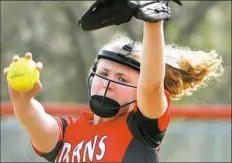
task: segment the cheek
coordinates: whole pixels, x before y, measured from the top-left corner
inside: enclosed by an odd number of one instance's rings
[[[95,77],[92,82],[91,89],[91,93],[95,94],[93,93],[95,93],[101,88],[102,84],[101,80],[99,78]]]
[[[123,98],[122,99],[127,102],[132,100],[136,99],[137,93],[137,89],[136,88],[126,87],[122,87],[120,90],[120,94],[121,94]]]

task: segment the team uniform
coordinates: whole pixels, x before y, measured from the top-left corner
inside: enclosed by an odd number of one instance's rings
[[[168,107],[165,113],[159,119],[149,119],[143,116],[141,112],[137,109],[122,116],[118,119],[94,125],[92,124],[93,120],[93,113],[84,113],[75,121],[69,117],[65,117],[57,118],[57,122],[59,126],[60,132],[59,140],[54,150],[49,153],[41,153],[33,146],[34,149],[37,154],[51,162],[112,162],[135,163],[152,163],[159,162],[159,150],[161,142],[164,137],[167,128],[170,121],[170,115],[169,111],[170,97],[166,91],[165,93],[168,103]]]

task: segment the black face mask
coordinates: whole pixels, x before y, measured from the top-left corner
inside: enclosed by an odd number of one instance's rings
[[[106,97],[107,92],[110,84],[110,82],[112,82],[126,86],[134,88],[138,88],[135,86],[127,85],[122,83],[111,80],[104,77],[95,73],[96,72],[91,72],[88,78],[88,86],[89,98],[90,108],[94,114],[104,118],[108,118],[114,116],[119,112],[120,108],[130,105],[130,104],[135,102],[136,100],[126,103],[122,105],[121,105],[116,101],[110,98]],[[91,77],[92,79],[94,75],[95,75],[108,81],[108,84],[105,91],[104,95],[91,95]]]
[[[94,95],[90,97],[90,107],[93,112],[97,115],[104,118],[111,117],[117,114],[119,110],[120,106],[120,104],[118,102],[107,97],[95,95]]]

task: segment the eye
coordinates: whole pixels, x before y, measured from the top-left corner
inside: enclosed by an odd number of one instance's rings
[[[123,83],[126,83],[128,81],[124,79],[125,78],[120,77],[118,80]]]
[[[99,72],[98,74],[104,77],[107,77],[109,75],[107,73],[103,72]]]

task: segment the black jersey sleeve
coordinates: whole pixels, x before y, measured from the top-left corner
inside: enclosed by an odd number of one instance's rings
[[[133,112],[128,116],[127,121],[127,123],[128,127],[132,134],[134,138],[138,140],[145,145],[150,147],[153,148],[158,148],[161,143],[161,142],[163,139],[168,126],[170,122],[170,117],[169,108],[170,98],[168,93],[166,91],[165,93],[168,103],[168,108],[167,108],[165,113],[160,117],[156,119],[150,119],[146,117],[140,112],[139,108],[136,109],[138,110]]]

